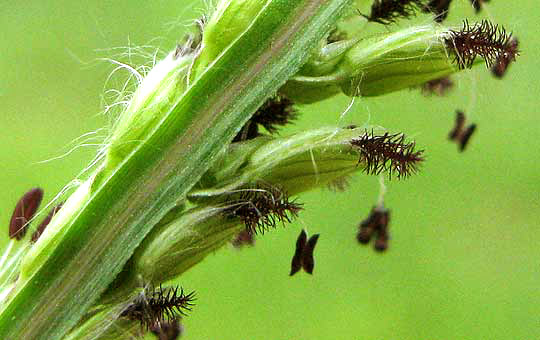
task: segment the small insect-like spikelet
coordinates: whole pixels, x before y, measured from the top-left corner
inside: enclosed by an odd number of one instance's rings
[[[456,142],[458,145],[460,153],[464,151],[471,137],[477,128],[476,124],[472,124],[465,128],[465,120],[466,120],[464,112],[456,109],[456,116],[455,125],[449,134],[449,139]]]
[[[424,160],[422,154],[424,150],[416,151],[414,142],[406,143],[404,134],[392,134],[386,133],[380,136],[375,136],[373,130],[370,135],[367,131],[361,138],[351,140],[351,145],[357,149],[360,155],[359,163],[365,162],[365,167],[364,171],[368,174],[379,174],[384,171],[388,172],[390,179],[394,173],[399,178],[406,177],[417,172],[419,163]]]
[[[495,63],[492,68],[492,73],[498,78],[502,78],[505,74],[508,67],[511,62],[515,61],[516,56],[520,54],[518,49],[519,43],[518,39],[514,37],[509,41],[508,46],[504,53],[498,57]]]
[[[291,264],[291,268],[289,276],[292,276],[298,272],[302,268],[309,274],[313,274],[314,267],[315,263],[313,255],[314,249],[317,243],[318,239],[320,235],[316,234],[311,236],[308,241],[306,230],[301,230],[296,242],[295,252],[292,259]]]
[[[259,232],[263,233],[268,229],[276,227],[277,223],[291,222],[302,208],[302,204],[290,201],[288,194],[276,186],[259,184],[252,187],[239,190],[238,194],[233,194],[227,202],[230,208],[226,209],[226,213],[230,216],[239,218],[245,225],[247,231],[253,234]]]
[[[12,215],[9,226],[9,236],[12,240],[14,238],[18,240],[22,239],[26,233],[29,225],[29,222],[37,211],[41,203],[43,196],[43,190],[40,188],[33,188],[24,194],[17,203]]]
[[[47,227],[51,220],[54,216],[60,209],[62,207],[63,203],[61,203],[51,209],[49,213],[34,232],[32,235],[31,240],[32,242],[36,242],[44,231],[46,227]]]
[[[373,207],[368,218],[361,222],[357,236],[357,241],[362,244],[368,244],[371,240],[374,234],[376,234],[376,238],[374,244],[374,248],[376,251],[383,252],[388,248],[389,234],[388,229],[390,218],[390,211],[382,206]]]
[[[120,316],[132,320],[136,320],[140,322],[142,326],[148,329],[159,326],[159,324],[176,319],[180,315],[186,315],[186,311],[191,311],[195,297],[195,293],[184,294],[183,289],[177,286],[164,288],[160,285],[159,287],[146,288],[121,314]]]
[[[448,14],[449,7],[451,3],[452,0],[430,0],[430,2],[423,8],[423,12],[427,13],[431,12],[431,13],[435,14],[434,20],[437,22],[441,23],[442,22],[447,18]]]
[[[497,25],[493,25],[489,20],[484,20],[471,26],[466,19],[463,24],[462,30],[458,31],[451,30],[448,37],[444,39],[447,47],[455,53],[454,61],[460,69],[471,68],[476,58],[481,57],[485,60],[485,64],[489,68],[502,56],[506,55],[514,61],[517,52],[512,50],[511,38],[511,34],[508,34],[504,28]]]
[[[415,15],[418,9],[426,6],[423,0],[375,0],[371,8],[371,12],[369,16],[359,13],[369,21],[375,22],[386,25],[396,22],[400,18],[408,18]]]
[[[422,89],[422,93],[427,96],[434,94],[440,96],[444,96],[447,92],[453,88],[454,84],[452,80],[448,77],[443,77],[441,78],[435,79],[427,82],[423,84]]]
[[[267,100],[256,112],[235,137],[232,142],[234,142],[253,139],[259,136],[259,125],[264,127],[271,135],[277,132],[279,126],[285,126],[297,118],[297,112],[294,108],[294,103],[286,97],[282,95],[278,95]]]

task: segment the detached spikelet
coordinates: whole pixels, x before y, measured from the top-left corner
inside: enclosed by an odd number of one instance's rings
[[[511,34],[508,34],[504,28],[497,25],[493,25],[489,20],[484,20],[471,26],[466,19],[463,24],[462,30],[458,31],[451,30],[448,37],[444,39],[447,47],[456,53],[453,61],[457,64],[460,69],[471,68],[476,58],[481,57],[485,60],[485,64],[489,69],[500,57],[505,55],[512,56],[512,60],[515,59],[516,51],[512,52],[511,38]]]
[[[448,77],[444,77],[436,79],[427,82],[423,84],[422,89],[422,93],[426,96],[432,95],[443,96],[450,90],[453,88],[454,84],[452,80]]]
[[[441,23],[442,22],[447,18],[448,14],[449,7],[451,3],[452,0],[430,0],[430,2],[423,8],[423,12],[428,13],[432,12],[431,13],[435,14],[434,20],[437,22]]]
[[[375,22],[386,25],[396,22],[399,18],[408,18],[414,16],[418,9],[426,7],[424,0],[375,0],[371,8],[371,12],[369,16],[359,13],[361,16],[365,17],[368,21]]]
[[[278,223],[290,222],[297,216],[299,211],[302,210],[302,204],[290,201],[287,193],[275,186],[258,184],[254,187],[239,190],[239,193],[231,196],[227,203],[230,207],[225,211],[229,216],[239,218],[245,225],[247,231],[253,234],[259,232],[263,233],[271,228],[275,228]]]
[[[373,207],[368,218],[360,223],[357,235],[357,241],[362,244],[368,244],[375,233],[376,236],[373,246],[376,251],[383,252],[388,248],[389,232],[390,211],[382,206],[382,205]]]
[[[234,142],[253,139],[260,135],[259,130],[259,125],[263,127],[271,134],[273,134],[277,132],[279,126],[285,126],[297,118],[297,112],[294,108],[294,103],[286,97],[282,95],[278,95],[267,100],[256,112],[235,137],[232,142]]]
[[[23,238],[27,231],[30,221],[37,211],[43,198],[43,190],[40,188],[33,188],[24,194],[17,203],[12,215],[9,226],[9,238],[19,240]]]
[[[456,117],[455,124],[454,128],[450,131],[449,135],[449,139],[456,142],[459,146],[459,150],[462,152],[464,151],[472,135],[476,129],[476,124],[472,124],[465,128],[465,123],[466,119],[464,111],[456,110]]]
[[[289,276],[292,276],[302,269],[309,274],[313,274],[314,267],[315,263],[313,255],[314,249],[317,243],[318,239],[320,235],[316,234],[312,236],[308,239],[305,230],[301,230],[296,242],[295,252],[291,261],[291,268]]]
[[[359,138],[351,140],[351,145],[357,149],[360,155],[359,159],[359,163],[365,162],[365,167],[364,171],[368,174],[379,174],[384,171],[388,172],[390,179],[394,173],[399,178],[406,177],[417,172],[419,163],[423,161],[423,150],[416,151],[414,142],[405,142],[405,134],[392,134],[386,133],[380,136],[376,136],[372,130],[371,135],[367,132]]]
[[[183,289],[177,286],[164,288],[160,285],[159,287],[146,288],[121,314],[120,316],[132,320],[139,321],[144,328],[149,329],[158,327],[162,323],[174,320],[180,315],[186,315],[186,312],[191,310],[194,304],[195,297],[195,293],[184,294]]]

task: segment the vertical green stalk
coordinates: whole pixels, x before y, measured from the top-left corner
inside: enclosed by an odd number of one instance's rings
[[[61,339],[96,300],[121,269],[143,238],[152,228],[191,188],[261,103],[295,73],[306,59],[310,50],[324,35],[350,1],[346,0],[268,0],[247,30],[226,49],[173,105],[149,135],[113,169],[108,169],[106,163],[86,187],[88,192],[64,214],[70,218],[56,228],[62,232],[44,240],[33,255],[39,258],[27,258],[15,291],[0,313],[0,339]]]

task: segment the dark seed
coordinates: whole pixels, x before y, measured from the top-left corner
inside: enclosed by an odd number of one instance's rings
[[[40,188],[34,188],[25,193],[16,205],[10,221],[9,230],[9,236],[12,240],[14,238],[18,240],[22,239],[26,233],[29,225],[28,223],[37,211],[42,200],[43,196],[43,190]]]

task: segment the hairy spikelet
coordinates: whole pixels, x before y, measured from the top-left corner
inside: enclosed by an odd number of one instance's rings
[[[293,105],[295,104],[289,99],[282,95],[278,95],[267,100],[256,112],[235,137],[233,141],[234,142],[253,139],[260,135],[259,130],[259,126],[264,127],[271,135],[277,132],[279,126],[284,126],[296,119],[297,113]]]
[[[424,0],[375,0],[371,8],[371,12],[369,16],[359,13],[369,21],[375,22],[386,25],[396,22],[399,18],[408,18],[414,16],[419,9],[426,6]]]
[[[382,172],[388,172],[390,178],[395,174],[399,178],[403,178],[415,173],[418,169],[419,163],[423,161],[423,150],[416,151],[414,142],[406,143],[404,134],[392,134],[386,133],[377,137],[372,130],[371,134],[367,132],[362,136],[351,141],[351,145],[357,149],[360,155],[359,159],[359,163],[365,163],[364,171],[369,174],[379,174]]]
[[[140,322],[142,327],[149,329],[154,328],[161,323],[174,320],[180,315],[186,315],[186,311],[191,311],[195,297],[195,293],[184,294],[183,289],[177,286],[164,288],[160,285],[159,287],[155,287],[147,288],[119,315],[130,320],[135,320]]]
[[[454,61],[460,69],[471,68],[476,58],[479,57],[483,58],[487,67],[491,67],[500,57],[506,55],[513,61],[518,53],[512,49],[511,38],[512,35],[507,33],[505,29],[486,20],[470,25],[466,19],[463,24],[463,28],[459,31],[450,30],[448,37],[444,39],[447,47],[455,53]]]
[[[225,212],[229,217],[239,218],[245,225],[247,232],[255,234],[259,232],[263,233],[271,228],[275,228],[278,223],[290,222],[297,216],[299,211],[302,210],[302,204],[289,200],[288,194],[278,187],[269,185],[258,184],[257,186],[239,190],[237,194],[231,195],[227,202],[228,207]]]
[[[508,67],[511,62],[515,61],[516,56],[519,55],[519,42],[517,38],[513,37],[509,42],[507,47],[504,53],[498,57],[495,63],[492,68],[492,74],[498,78],[502,78],[506,73]]]

